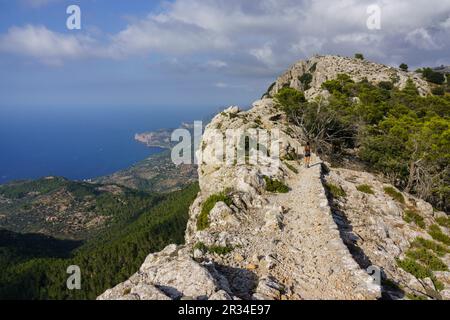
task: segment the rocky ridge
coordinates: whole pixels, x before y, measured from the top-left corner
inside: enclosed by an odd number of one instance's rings
[[[170,245],[160,252],[149,255],[138,272],[128,280],[105,292],[98,299],[308,299],[378,299],[382,297],[401,299],[408,293],[444,298],[450,287],[449,272],[436,274],[445,286],[439,295],[438,290],[430,286],[431,279],[421,281],[397,266],[396,258],[401,258],[418,236],[432,239],[425,231],[404,221],[404,209],[412,208],[425,218],[427,225],[433,225],[437,217],[446,214],[433,211],[430,205],[405,193],[406,203],[398,203],[383,191],[386,185],[379,179],[369,173],[331,168],[314,154],[311,168],[304,168],[301,163],[303,148],[298,138],[298,128],[291,127],[271,96],[285,84],[304,90],[295,79],[313,66],[311,88],[307,90],[307,97],[312,98],[319,94],[326,94],[319,89],[321,82],[345,72],[355,77],[364,72],[369,81],[383,81],[395,74],[399,76],[398,85],[405,84],[408,74],[398,70],[353,59],[325,56],[297,63],[270,88],[266,98],[255,102],[250,110],[242,111],[237,107],[231,107],[215,117],[206,128],[198,154],[201,160],[198,170],[201,191],[191,207],[184,245]],[[271,141],[280,146],[281,161],[278,166],[267,153],[260,150],[249,150],[249,154],[257,153],[258,163],[230,161],[222,164],[217,159],[231,143],[228,139],[225,146],[217,138],[217,132],[225,135],[227,129],[246,130],[251,139],[256,133],[251,129],[279,130],[280,135]],[[275,193],[267,191],[270,181],[280,181],[290,189],[287,193]],[[345,200],[334,197],[327,186],[332,183],[339,185],[346,193]],[[207,216],[208,224],[203,226],[198,223],[205,205],[216,198]],[[356,189],[362,183],[373,185],[374,194],[365,194]],[[429,89],[424,81],[413,75],[413,80],[424,95]],[[381,269],[382,282],[369,275],[374,268]],[[449,265],[448,253],[443,259]],[[388,288],[387,283],[396,285]]]
[[[416,72],[410,72],[364,60],[338,56],[315,56],[308,60],[303,60],[296,63],[277,79],[268,90],[264,97],[273,97],[282,87],[289,86],[304,92],[307,99],[311,99],[327,93],[321,87],[322,83],[329,80],[336,79],[338,75],[344,73],[349,75],[356,82],[361,81],[366,78],[369,82],[378,83],[385,81],[391,81],[397,88],[404,89],[408,79],[413,80],[420,94],[424,96],[431,92],[429,84]],[[309,80],[306,76],[310,75]]]

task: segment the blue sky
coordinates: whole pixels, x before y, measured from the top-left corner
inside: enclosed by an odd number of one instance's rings
[[[356,52],[363,52],[368,59],[396,66],[403,61],[414,67],[450,64],[450,0],[347,0],[335,1],[315,0],[177,0],[171,1],[127,0],[87,0],[77,1],[55,0],[0,0],[0,107],[38,107],[178,106],[182,108],[193,106],[208,106],[247,105],[260,96],[275,77],[297,60],[316,54],[352,55]],[[80,5],[82,15],[82,30],[73,31],[66,29],[66,7],[72,4]],[[366,25],[367,7],[377,3],[381,9],[381,30],[369,30]]]

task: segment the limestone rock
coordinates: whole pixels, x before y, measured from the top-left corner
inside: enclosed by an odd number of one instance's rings
[[[402,257],[417,237],[432,240],[427,230],[403,220],[405,208],[412,208],[423,217],[427,226],[434,224],[437,217],[444,217],[446,213],[434,212],[430,204],[405,193],[405,204],[401,204],[384,193],[385,181],[368,172],[331,168],[316,155],[312,155],[313,166],[307,169],[295,163],[301,159],[304,150],[299,136],[300,128],[289,124],[286,116],[279,109],[273,95],[286,85],[305,91],[305,97],[326,99],[329,93],[321,88],[322,82],[336,78],[339,73],[348,73],[356,82],[366,77],[371,82],[394,81],[396,87],[403,88],[409,77],[413,80],[422,96],[430,92],[429,86],[419,75],[365,61],[333,56],[317,56],[305,61],[300,61],[278,78],[264,98],[253,103],[252,108],[245,111],[234,105],[214,117],[206,127],[200,147],[197,151],[200,192],[189,210],[189,218],[185,234],[185,246],[170,245],[160,252],[149,254],[138,271],[126,281],[103,293],[98,299],[220,299],[379,299],[387,286],[378,284],[369,274],[370,267],[380,266],[384,279],[400,285],[405,292],[390,288],[389,296],[400,299],[407,293],[428,294],[421,282],[398,266],[396,259]],[[247,159],[228,158],[224,151],[234,147],[238,135],[228,136],[230,130],[245,134],[252,140],[259,135],[256,128],[276,132],[270,139],[272,144],[279,147],[281,162],[261,150],[248,150]],[[208,215],[209,228],[197,231],[197,221],[205,202],[211,195],[225,193],[231,202],[216,202]],[[289,192],[282,194],[271,193],[266,190],[264,176],[270,176],[290,186]],[[330,182],[341,187],[346,193],[345,199],[332,199],[326,192],[323,182]],[[446,286],[441,293],[442,298],[450,300],[448,272],[434,272],[434,276]],[[307,73],[313,75],[309,89],[298,78]],[[359,192],[357,187],[363,184],[371,185],[374,194]],[[286,159],[299,170],[295,174],[286,167]],[[205,250],[193,249],[199,241],[206,246]],[[440,259],[450,267],[450,254]],[[433,283],[428,278],[428,288]],[[353,103],[360,103],[355,97]]]

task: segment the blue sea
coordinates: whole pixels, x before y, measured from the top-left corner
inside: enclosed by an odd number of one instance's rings
[[[165,128],[176,128],[183,122],[188,122],[205,119],[212,111],[205,108],[136,107],[108,108],[104,107],[90,108],[76,108],[70,107],[48,108],[0,107],[0,184],[13,180],[38,178],[52,175],[77,180],[88,179],[109,174],[128,167],[162,150],[155,148],[149,148],[135,141],[133,134]]]

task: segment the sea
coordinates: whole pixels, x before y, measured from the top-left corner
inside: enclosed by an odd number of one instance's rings
[[[106,175],[128,167],[162,150],[158,148],[150,148],[134,140],[135,133],[179,127],[181,123],[207,119],[214,111],[207,107],[98,107],[94,108],[58,107],[39,108],[23,107],[0,107],[0,184],[15,180],[34,179],[49,176],[60,176],[75,180],[84,180]]]

